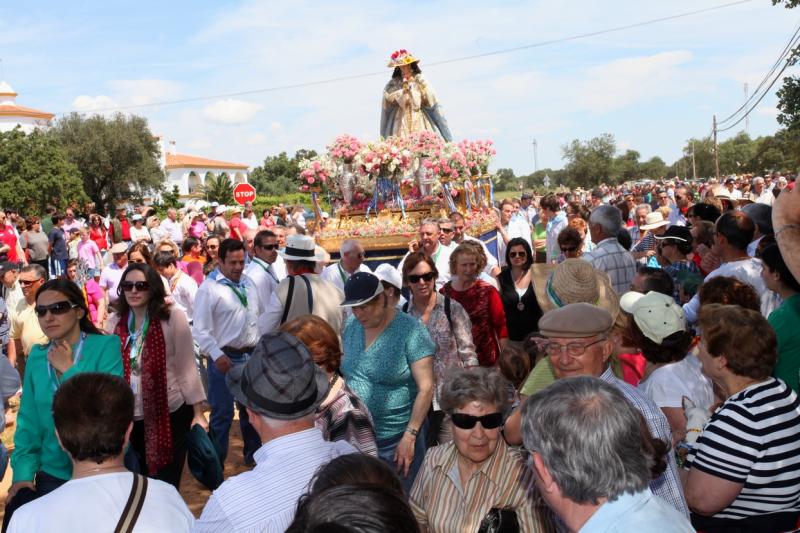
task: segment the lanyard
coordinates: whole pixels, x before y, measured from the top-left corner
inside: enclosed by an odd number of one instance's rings
[[[176,275],[174,276],[172,281],[170,283],[170,292],[174,294],[174,292],[177,286],[177,284],[182,274],[183,273],[179,270],[178,270]]]
[[[346,276],[345,271],[342,269],[340,261],[337,264],[338,269],[343,285],[346,284],[347,280],[348,280],[348,276]]]
[[[223,279],[219,282],[230,288],[234,293],[237,297],[241,304],[245,309],[248,307],[248,301],[245,287],[238,287],[231,282],[231,281],[227,279]]]
[[[269,267],[269,265],[264,266],[266,265],[263,261],[258,258],[255,257],[251,260],[258,265],[278,284],[278,280],[276,276]]]
[[[149,315],[147,313],[139,330],[133,332],[135,317],[133,312],[130,312],[128,316],[128,329],[129,333],[123,350],[129,346],[130,346],[129,358],[130,358],[130,366],[133,371],[138,370],[138,358],[141,353],[144,342],[150,324]]]
[[[73,350],[73,366],[77,365],[81,359],[83,346],[87,335],[85,332],[81,332],[79,341],[77,345]],[[48,371],[48,375],[54,392],[57,390],[61,383],[57,372],[48,361],[47,367]],[[48,345],[48,353],[52,346],[52,341]]]
[[[440,243],[437,248],[437,250],[431,257],[434,263],[436,263],[441,252],[443,247],[444,246]]]

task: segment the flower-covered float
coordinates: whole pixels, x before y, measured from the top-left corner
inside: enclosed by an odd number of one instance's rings
[[[300,162],[299,189],[310,194],[315,217],[313,229],[320,245],[330,253],[335,255],[344,239],[353,238],[360,240],[371,260],[392,261],[401,257],[407,251],[409,241],[415,238],[420,221],[428,217],[441,218],[456,210],[465,216],[467,234],[482,238],[493,253],[496,249],[495,214],[493,208],[493,186],[489,166],[495,151],[491,141],[475,141],[447,142],[432,131],[420,131],[404,137],[391,137],[367,143],[349,135],[341,135],[328,146],[326,152]],[[330,204],[332,217],[322,224],[320,201]]]

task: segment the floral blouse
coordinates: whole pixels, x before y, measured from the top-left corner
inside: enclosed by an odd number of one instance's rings
[[[437,301],[425,325],[436,346],[433,363],[435,384],[433,402],[434,410],[439,410],[439,396],[445,371],[452,367],[463,367],[478,366],[479,362],[477,357],[472,339],[471,323],[465,308],[452,298],[450,304],[452,327],[445,314],[445,296],[437,293]],[[421,320],[421,313],[413,306],[413,297],[408,303],[408,313],[412,316]]]

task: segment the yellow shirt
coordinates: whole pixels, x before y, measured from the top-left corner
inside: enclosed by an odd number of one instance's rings
[[[9,335],[11,339],[17,339],[21,340],[24,355],[28,355],[35,344],[45,344],[49,342],[48,338],[42,331],[37,317],[35,311],[35,304],[31,305],[27,305],[26,301],[23,299],[18,302],[15,312],[10,314],[10,331]]]

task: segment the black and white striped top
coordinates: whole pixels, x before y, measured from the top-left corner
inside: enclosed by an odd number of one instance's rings
[[[800,510],[800,401],[792,389],[778,379],[770,378],[765,381],[754,384],[727,399],[709,420],[695,446],[687,457],[686,468],[693,467],[712,475],[737,483],[744,483],[743,489],[731,505],[713,516],[717,518],[738,519],[770,513]]]

